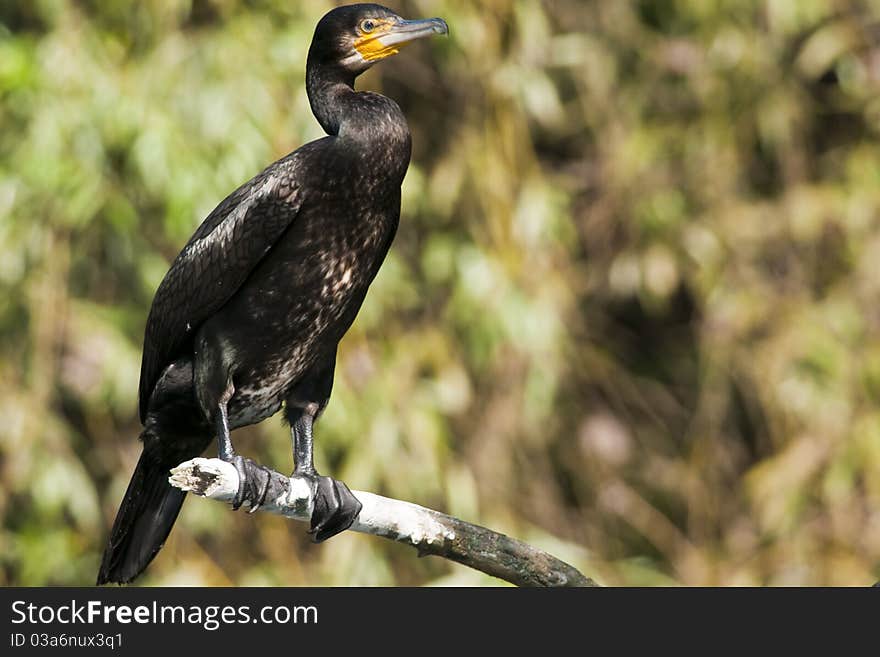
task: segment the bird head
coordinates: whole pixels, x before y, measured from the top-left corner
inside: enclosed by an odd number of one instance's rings
[[[437,34],[448,34],[448,26],[442,18],[434,18],[415,20],[405,20],[389,9],[377,4],[355,4],[336,8],[327,13],[317,24],[310,51],[310,57],[330,65],[335,64],[357,75],[363,72],[377,62],[399,52],[400,48],[416,40]]]

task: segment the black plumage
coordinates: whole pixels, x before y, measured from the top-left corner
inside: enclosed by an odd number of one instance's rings
[[[168,469],[203,452],[217,435],[220,457],[233,462],[244,480],[235,504],[259,505],[260,469],[234,453],[228,431],[269,418],[283,406],[291,428],[297,474],[313,479],[317,492],[311,530],[320,541],[349,527],[360,507],[343,483],[316,474],[312,464],[312,425],[329,401],[338,342],[350,327],[396,233],[400,209],[400,187],[410,159],[411,141],[405,118],[396,102],[376,93],[354,91],[354,79],[376,61],[394,53],[407,41],[447,31],[443,20],[405,21],[383,6],[365,4],[338,8],[325,15],[316,28],[307,63],[306,84],[312,111],[328,135],[288,154],[232,193],[205,219],[171,266],[156,293],[146,326],[139,395],[143,452],[114,523],[97,582],[127,582],[139,575],[161,548],[183,503],[184,495],[167,483]]]

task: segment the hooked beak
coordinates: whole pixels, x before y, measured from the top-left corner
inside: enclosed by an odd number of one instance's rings
[[[371,63],[398,53],[400,48],[416,40],[437,34],[448,35],[448,24],[441,18],[430,18],[417,20],[392,20],[374,32],[363,36],[355,42],[355,47],[364,60]]]
[[[403,45],[415,40],[431,36],[435,34],[448,35],[448,24],[441,18],[430,18],[417,20],[402,20],[392,25],[387,32],[377,37],[385,46]]]

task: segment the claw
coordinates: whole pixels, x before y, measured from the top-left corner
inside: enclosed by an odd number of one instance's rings
[[[232,501],[232,510],[238,510],[246,500],[250,503],[249,513],[253,513],[260,508],[265,501],[271,479],[269,469],[239,455],[234,455],[231,460],[239,475],[239,487]]]
[[[261,486],[260,492],[255,504],[252,504],[247,513],[254,513],[262,506],[265,501],[268,492],[270,480],[270,470],[264,466],[258,466],[260,471],[263,473],[265,478]]]
[[[362,505],[352,493],[345,483],[325,476],[314,476],[315,485],[314,506],[311,519],[311,526],[309,532],[316,543],[322,542],[349,528],[360,513]]]

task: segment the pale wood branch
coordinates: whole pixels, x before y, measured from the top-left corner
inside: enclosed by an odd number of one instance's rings
[[[420,556],[435,555],[457,562],[520,586],[596,586],[595,582],[570,565],[545,552],[518,540],[494,531],[424,507],[362,491],[351,491],[364,506],[350,530],[379,536],[415,547]],[[231,502],[238,488],[239,476],[234,466],[219,459],[195,458],[172,469],[169,481],[176,487],[210,499]],[[270,470],[269,487],[265,502],[258,510],[308,522],[313,508],[313,491],[308,481],[298,477],[292,478]]]

